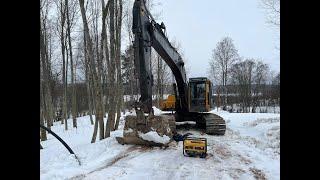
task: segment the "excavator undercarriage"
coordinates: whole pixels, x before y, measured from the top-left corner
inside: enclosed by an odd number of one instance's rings
[[[192,112],[194,113],[190,113],[183,115],[176,115],[176,122],[191,121],[196,122],[197,127],[198,127],[201,129],[205,129],[206,134],[215,135],[224,135],[226,130],[226,126],[225,121],[221,116],[219,116],[216,114],[208,112]]]

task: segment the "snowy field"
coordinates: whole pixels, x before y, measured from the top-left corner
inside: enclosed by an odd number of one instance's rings
[[[280,114],[264,113],[230,113],[223,111],[211,111],[223,117],[227,123],[227,128],[225,136],[215,136],[207,135],[199,130],[178,130],[182,134],[190,132],[195,136],[208,138],[208,155],[206,159],[186,157],[182,154],[182,142],[172,142],[168,148],[164,149],[158,147],[150,148],[133,145],[119,145],[114,137],[121,136],[124,123],[122,116],[118,131],[111,132],[111,137],[92,144],[90,143],[93,131],[93,127],[88,116],[78,118],[78,129],[72,128],[72,120],[69,120],[69,130],[65,131],[64,126],[59,123],[55,123],[52,130],[60,136],[73,150],[82,162],[80,167],[77,161],[67,150],[62,144],[51,135],[48,135],[48,140],[41,143],[44,149],[40,150],[40,176],[42,180],[63,179],[85,179],[89,180],[122,179],[188,179],[241,179],[245,180],[256,179],[280,179]]]

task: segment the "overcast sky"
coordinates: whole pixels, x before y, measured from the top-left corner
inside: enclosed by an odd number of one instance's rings
[[[278,31],[266,24],[266,15],[263,10],[259,7],[260,0],[173,0],[162,0],[160,6],[152,11],[161,11],[161,15],[158,22],[163,21],[166,26],[167,34],[170,40],[175,39],[180,42],[189,67],[189,77],[203,76],[207,76],[207,72],[212,52],[216,45],[223,37],[228,36],[232,38],[240,56],[246,58],[258,58],[269,64],[272,70],[276,71],[280,71],[280,52],[277,48],[280,44],[279,40],[280,36]]]

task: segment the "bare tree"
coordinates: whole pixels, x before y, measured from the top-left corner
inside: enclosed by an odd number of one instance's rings
[[[132,23],[132,13],[133,1],[124,1],[123,18],[123,24],[125,31],[122,33],[127,35],[128,43],[128,47],[127,47],[123,56],[123,67],[125,72],[125,76],[127,79],[128,84],[130,91],[130,103],[135,100],[135,96],[134,96],[137,92],[137,90],[135,86],[136,83],[137,85],[137,79],[135,76],[134,69],[133,46],[133,42]]]
[[[51,63],[49,58],[48,45],[49,47],[48,42],[47,25],[46,25],[48,10],[48,5],[49,5],[47,1],[41,1],[42,6],[39,8],[41,8],[40,19],[40,74],[40,85],[41,89],[40,90],[42,114],[41,116],[45,119],[47,123],[47,127],[49,128],[52,126],[53,122],[53,105],[51,91],[51,83],[50,85],[51,79]]]
[[[278,72],[274,78],[273,76],[272,83],[272,98],[273,98],[275,102],[274,105],[277,104],[280,106],[280,72]]]
[[[133,44],[133,40],[132,25],[132,13],[133,1],[126,1],[124,2],[123,17],[123,23],[126,35],[127,35],[128,42],[128,46],[132,45]]]
[[[86,44],[85,49],[86,50],[89,67],[89,71],[92,78],[92,81],[95,93],[96,116],[96,124],[98,120],[99,128],[99,138],[100,140],[105,138],[104,135],[104,128],[103,111],[102,92],[101,79],[98,75],[97,71],[96,70],[96,63],[94,54],[93,49],[93,43],[90,36],[88,23],[86,15],[86,13],[84,5],[84,0],[79,0],[81,15],[83,23],[85,44]]]
[[[59,35],[60,43],[61,47],[62,67],[62,72],[63,92],[63,100],[62,104],[63,120],[61,120],[62,125],[64,122],[62,121],[65,121],[65,127],[66,131],[68,129],[67,120],[68,119],[67,114],[67,71],[66,52],[66,36],[65,29],[66,17],[66,13],[67,1],[61,0],[55,2],[59,13],[58,16],[59,16],[57,24],[57,31]]]
[[[121,34],[123,14],[122,15],[123,8],[123,4],[122,0],[117,0],[116,3],[117,1],[116,14],[115,12],[116,18],[116,31],[115,35],[116,39],[115,43],[116,60],[117,76],[117,84],[118,90],[116,96],[117,94],[117,105],[116,114],[117,114],[114,130],[117,130],[118,128],[119,123],[122,109],[123,109],[123,85],[121,73]]]
[[[92,86],[90,82],[89,73],[88,66],[86,63],[85,67],[86,65],[86,74],[85,72],[86,80],[87,91],[88,97],[88,102],[89,112],[90,120],[91,124],[94,124],[92,116],[93,114],[93,98],[94,98],[92,94],[92,90],[91,86]],[[94,131],[95,131],[96,133],[97,129],[96,127]],[[86,59],[88,58],[86,57],[85,57]]]
[[[253,81],[254,85],[253,92],[253,105],[252,112],[255,112],[255,108],[258,106],[261,108],[262,92],[265,90],[268,76],[269,74],[269,66],[261,61],[255,61],[255,66],[253,74]]]
[[[109,0],[105,6],[105,4],[104,0],[101,0],[102,12],[102,21],[101,40],[101,53],[105,53],[101,55],[103,55],[104,63],[107,68],[104,68],[103,73],[103,84],[105,91],[104,90],[105,94],[104,99],[105,105],[104,107],[106,112],[109,111],[109,98],[110,88],[108,80],[109,80],[109,75],[110,75],[107,70],[109,70],[110,66],[110,62],[109,47],[108,42],[107,23],[107,18],[109,10],[110,2]],[[108,83],[108,87],[107,85]]]
[[[72,25],[74,18],[76,10],[76,1],[71,1],[71,6],[68,1],[69,0],[66,0],[66,19],[67,25],[66,30],[68,41],[68,47],[70,60],[71,76],[71,82],[72,92],[71,99],[72,97],[72,102],[71,106],[73,123],[73,127],[77,128],[77,118],[76,120],[77,114],[77,108],[76,110],[77,105],[76,100],[76,96],[75,79],[74,68],[75,70],[73,59],[73,53],[72,49],[73,49],[71,37],[71,31]]]
[[[129,108],[129,106],[134,100],[134,94],[136,94],[137,93],[135,85],[137,80],[134,76],[134,59],[133,46],[134,45],[130,44],[122,55],[122,74],[123,84],[128,88],[125,88],[125,93],[130,95],[129,99],[131,100],[127,102],[127,108]]]
[[[88,97],[89,112],[91,124],[93,124],[93,122],[92,115],[94,114],[95,100],[95,96],[93,90],[94,90],[92,76],[90,73],[91,71],[89,70],[90,68],[89,60],[87,51],[86,47],[87,47],[86,39],[84,37],[83,41],[84,47],[84,59],[86,82]],[[96,138],[98,130],[98,120],[99,119],[95,118],[93,135],[91,141],[91,143],[94,143],[96,140]]]
[[[278,28],[280,28],[280,0],[261,0],[261,4],[262,8],[266,11],[267,17],[267,23],[272,25]]]
[[[116,50],[115,45],[116,41],[115,32],[115,9],[116,5],[115,4],[115,0],[109,0],[110,2],[109,11],[110,15],[109,16],[109,20],[110,48],[110,62],[108,72],[109,76],[108,77],[109,83],[108,83],[110,87],[115,87],[116,85],[115,71],[116,69],[116,57],[115,53]],[[106,126],[105,136],[110,138],[110,131],[114,130],[115,117],[116,109],[115,103],[116,99],[116,92],[115,88],[110,88],[109,95],[109,105],[108,118]]]
[[[241,106],[242,112],[249,112],[250,110],[252,99],[252,89],[253,71],[255,64],[255,62],[251,59],[247,59],[247,60],[237,63],[233,64],[231,68],[231,75],[232,79],[231,80],[233,84],[237,85],[237,93],[238,91]]]
[[[45,130],[41,128],[40,131],[40,137],[41,141],[46,141],[47,139],[47,135]],[[43,110],[40,106],[40,125],[44,125],[44,123]]]
[[[216,47],[213,51],[212,58],[209,63],[210,67],[210,71],[215,78],[219,82],[214,82],[222,86],[221,88],[222,92],[226,95],[224,101],[222,102],[224,107],[228,104],[228,87],[227,89],[228,81],[230,76],[229,75],[231,66],[239,60],[239,57],[238,52],[236,48],[233,43],[233,40],[229,37],[225,37],[219,42],[218,42]]]
[[[167,93],[173,94],[174,92],[172,85],[175,81],[173,74],[170,68],[161,57],[161,56],[154,51],[152,51],[151,56],[151,63],[152,69],[154,76],[153,75],[154,80],[154,84],[155,90],[152,92],[155,92],[156,99],[156,103],[159,108],[160,103],[163,99],[166,92]],[[186,59],[182,50],[182,46],[181,45],[177,40],[173,39],[171,42],[172,46],[178,51],[185,64],[186,70],[186,74],[188,71],[188,65]]]
[[[40,124],[43,125],[44,125],[44,114],[43,112],[45,108],[44,97],[45,99],[44,95],[43,84],[45,83],[43,79],[41,78],[43,74],[43,68],[41,67],[45,66],[43,64],[44,53],[43,51],[44,47],[42,34],[41,25],[41,19],[40,21],[40,54],[41,52],[40,61]],[[47,140],[47,138],[45,130],[41,129],[40,132],[40,137],[41,141],[43,141]],[[48,127],[50,127],[49,125]]]

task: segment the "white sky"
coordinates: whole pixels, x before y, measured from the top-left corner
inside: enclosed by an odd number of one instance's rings
[[[261,0],[203,0],[199,1],[191,0],[162,0],[161,5],[156,7],[152,12],[161,12],[158,23],[164,22],[169,40],[175,39],[181,44],[184,55],[190,68],[190,72],[189,77],[203,76],[207,76],[207,72],[212,52],[216,45],[223,37],[228,36],[232,38],[240,56],[246,58],[258,58],[270,65],[272,71],[280,71],[280,50],[276,48],[279,44],[280,35],[278,31],[266,23],[266,15],[263,10],[259,6]]]

